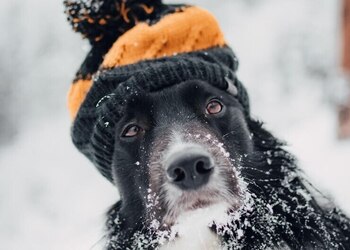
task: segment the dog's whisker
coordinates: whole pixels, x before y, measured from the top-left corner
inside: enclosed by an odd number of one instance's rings
[[[253,182],[257,182],[274,181],[281,181],[281,179],[277,178],[260,178],[256,176],[249,174],[245,174],[245,177],[244,175],[243,179],[246,183],[248,181]]]
[[[273,171],[269,170],[261,170],[253,167],[249,167],[241,166],[240,165],[239,170],[249,170],[260,173],[261,174],[267,175],[271,176],[271,172]],[[245,174],[247,174],[246,172]]]
[[[236,131],[233,130],[223,135],[222,138],[224,138],[230,135],[231,134],[232,134]]]

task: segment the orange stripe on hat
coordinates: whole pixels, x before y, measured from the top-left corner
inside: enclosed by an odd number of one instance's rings
[[[177,54],[206,49],[219,46],[221,47],[226,44],[223,35],[216,19],[207,11],[197,7],[186,7],[183,11],[170,14],[164,17],[154,25],[150,25],[146,23],[140,23],[118,38],[106,55],[102,64],[101,68],[108,69],[124,65],[132,64],[144,60],[176,55]],[[81,79],[72,84],[68,94],[68,107],[73,120],[92,85],[92,80],[87,80]]]
[[[135,63],[142,60],[160,58],[160,57],[171,56],[178,53],[183,53],[205,49],[212,47],[225,45],[224,37],[215,18],[207,11],[197,7],[187,7],[184,11],[175,13],[164,17],[156,25],[149,25],[145,23],[141,23],[128,31],[115,42],[112,47],[106,55],[102,65],[103,68],[110,68]]]
[[[86,96],[92,85],[92,79],[82,79],[73,83],[70,88],[68,94],[68,107],[70,114],[71,118],[74,119],[80,107],[82,102],[84,101]]]

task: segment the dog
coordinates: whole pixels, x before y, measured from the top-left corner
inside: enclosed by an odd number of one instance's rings
[[[157,249],[161,244],[161,249],[350,249],[350,220],[337,208],[314,188],[303,176],[293,156],[283,149],[283,144],[264,128],[260,122],[245,116],[241,106],[233,96],[202,81],[191,81],[182,83],[159,92],[136,96],[129,101],[126,107],[126,116],[117,126],[113,169],[122,199],[108,212],[108,249]],[[187,228],[183,231],[191,235],[181,235],[179,218],[185,214],[195,217],[195,221],[183,222]],[[195,210],[201,210],[204,216],[195,216]],[[181,242],[183,236],[188,242]],[[177,240],[182,247],[177,246]]]
[[[72,132],[73,142],[96,166],[101,173],[118,188],[121,199],[107,212],[106,233],[106,249],[250,249],[350,249],[350,219],[326,197],[316,190],[298,167],[296,159],[284,149],[284,144],[265,129],[262,123],[252,118],[249,109],[248,95],[235,73],[238,66],[237,59],[225,42],[215,19],[207,11],[183,5],[165,5],[159,0],[150,1],[130,0],[112,0],[70,1],[66,0],[68,16],[75,30],[80,32],[89,39],[92,48],[77,75],[69,93],[69,106],[73,120]]]

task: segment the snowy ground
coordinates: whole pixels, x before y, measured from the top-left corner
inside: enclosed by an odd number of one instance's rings
[[[8,81],[13,82],[11,98],[7,95],[0,96],[6,103],[8,124],[13,124],[6,131],[17,131],[17,135],[0,147],[0,249],[10,250],[15,249],[61,249],[91,249],[102,236],[103,213],[118,197],[118,193],[71,144],[69,133],[70,122],[65,107],[65,91],[86,50],[86,43],[81,42],[78,35],[74,35],[65,21],[60,1],[31,0],[23,1],[5,0],[0,11],[0,26],[6,27],[9,39],[0,41],[0,52],[11,55],[12,62],[0,58],[1,89],[7,86]],[[240,58],[241,65],[239,75],[251,94],[252,110],[255,115],[265,121],[268,128],[288,142],[290,150],[297,155],[304,170],[321,190],[333,196],[337,203],[350,213],[350,142],[336,141],[336,120],[334,103],[343,93],[344,82],[337,66],[339,56],[339,0],[225,0],[219,1],[197,0],[192,2],[210,9],[218,18],[230,43]],[[10,21],[11,13],[19,14],[16,20]]]

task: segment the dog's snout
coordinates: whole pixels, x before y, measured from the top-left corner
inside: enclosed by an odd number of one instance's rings
[[[186,154],[178,157],[170,164],[167,170],[167,174],[169,181],[181,188],[187,190],[192,189],[196,189],[206,184],[209,180],[210,176],[213,171],[214,166],[210,157],[206,155],[198,154]]]

